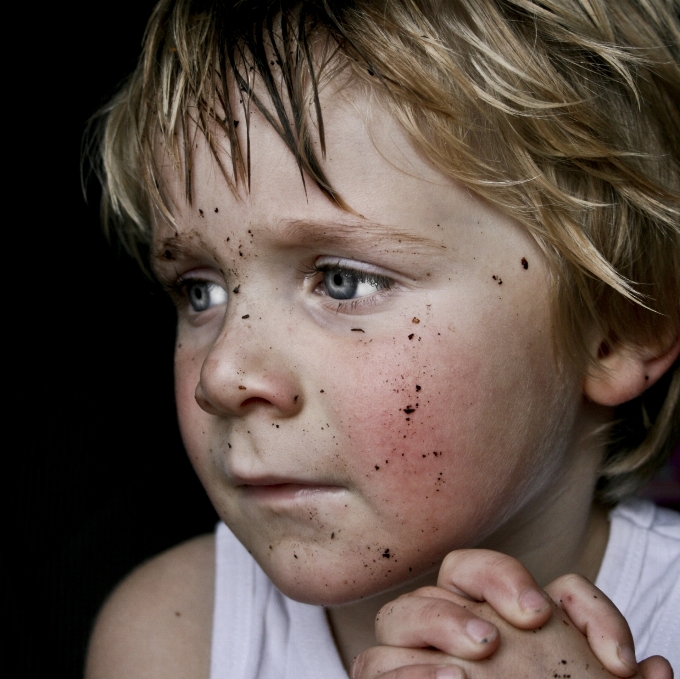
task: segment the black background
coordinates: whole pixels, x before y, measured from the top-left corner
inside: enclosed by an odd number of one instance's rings
[[[101,236],[98,189],[93,182],[86,205],[79,185],[80,142],[88,118],[106,101],[137,62],[144,28],[154,3],[122,1],[89,4],[78,10],[64,3],[34,4],[16,21],[7,20],[4,33],[16,36],[16,52],[4,66],[19,80],[6,91],[4,137],[12,151],[4,184],[6,205],[4,232],[6,278],[5,317],[5,396],[14,406],[6,410],[5,457],[11,464],[4,483],[9,504],[5,581],[11,597],[10,634],[5,636],[6,654],[19,660],[17,677],[79,677],[92,620],[109,590],[132,568],[146,558],[192,535],[212,530],[216,517],[184,454],[175,419],[172,373],[174,312],[162,293],[140,274],[135,263]],[[13,68],[28,58],[26,72]]]

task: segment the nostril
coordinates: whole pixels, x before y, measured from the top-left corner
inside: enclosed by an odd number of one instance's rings
[[[259,397],[251,397],[244,400],[241,404],[241,408],[245,407],[259,403],[271,405],[271,402],[266,399]]]

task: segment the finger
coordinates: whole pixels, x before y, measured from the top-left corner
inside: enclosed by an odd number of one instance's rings
[[[635,658],[633,638],[626,620],[616,607],[602,592],[586,579],[578,575],[565,575],[555,580],[546,587],[546,591],[564,610],[575,626],[585,635],[594,654],[609,672],[620,677],[631,677],[637,670],[637,663]]]
[[[466,679],[465,671],[455,663],[454,659],[438,651],[426,649],[413,649],[384,646],[376,646],[368,649],[355,658],[351,671],[351,679],[424,679]]]
[[[498,630],[493,624],[476,616],[470,611],[442,596],[448,596],[446,591],[431,587],[418,590],[413,594],[401,597],[383,607],[376,617],[376,635],[379,643],[393,647],[422,648],[433,647],[443,652],[463,659],[478,660],[489,656],[496,650],[499,640]]]
[[[457,550],[448,554],[439,571],[438,586],[463,595],[478,601],[486,601],[501,617],[514,626],[523,629],[533,629],[545,624],[550,617],[552,610],[548,598],[538,585],[531,574],[517,559],[494,551],[477,549],[471,550]]]
[[[673,670],[668,660],[660,656],[653,656],[644,660],[639,663],[639,671],[643,679],[673,679],[674,675]]]

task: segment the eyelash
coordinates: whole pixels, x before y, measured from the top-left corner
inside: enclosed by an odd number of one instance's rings
[[[188,289],[190,285],[205,282],[210,283],[209,279],[199,278],[180,276],[172,281],[162,281],[161,284],[164,290],[170,297],[174,304],[178,307],[183,304],[189,304],[189,296]]]
[[[300,271],[306,280],[311,280],[318,276],[323,275],[331,271],[339,271],[349,273],[355,276],[360,283],[369,283],[376,287],[376,293],[387,292],[395,286],[395,281],[385,275],[370,273],[360,269],[334,263],[324,263]],[[175,304],[179,306],[180,303],[188,302],[188,294],[187,289],[190,284],[198,282],[196,278],[180,276],[175,281],[162,281],[162,287],[169,295]],[[350,300],[343,300],[332,298],[328,295],[328,300],[332,302],[335,310],[352,310],[362,306],[373,304],[378,301],[377,294]],[[324,283],[322,279],[319,283]]]
[[[345,301],[328,296],[328,300],[333,302],[333,307],[335,311],[348,310],[353,310],[359,307],[376,303],[379,300],[378,295],[391,289],[396,285],[394,280],[382,274],[370,273],[360,269],[338,263],[326,263],[319,265],[315,265],[308,269],[301,272],[305,277],[305,279],[310,280],[321,274],[322,275],[332,271],[339,271],[354,274],[360,283],[367,283],[375,285],[377,289],[375,294],[351,300]]]

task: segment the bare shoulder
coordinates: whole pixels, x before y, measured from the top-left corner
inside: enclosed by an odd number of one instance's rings
[[[134,570],[112,593],[99,614],[90,642],[86,667],[85,679],[115,679],[123,677],[127,679],[175,679],[207,679],[209,674],[214,586],[214,536],[206,535],[192,539],[157,556]]]

